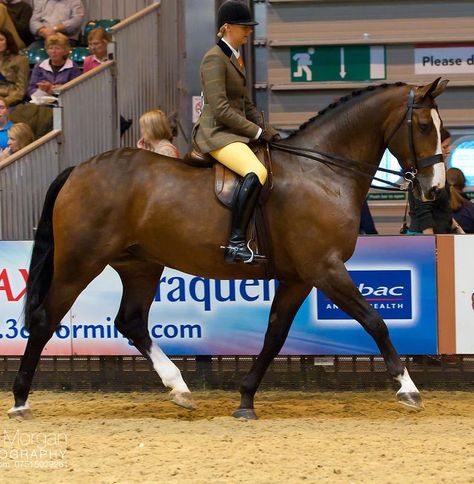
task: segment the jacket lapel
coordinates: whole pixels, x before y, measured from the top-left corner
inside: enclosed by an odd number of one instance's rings
[[[225,55],[229,59],[231,63],[244,78],[246,79],[246,75],[245,68],[241,68],[236,58],[233,54],[231,50],[227,45],[226,43],[221,40],[219,40],[217,44]]]

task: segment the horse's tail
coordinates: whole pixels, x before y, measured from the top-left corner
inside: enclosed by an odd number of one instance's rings
[[[70,175],[74,167],[69,167],[57,176],[50,186],[47,192],[41,216],[36,230],[27,283],[25,307],[25,328],[29,331],[36,320],[33,316],[34,313],[42,303],[50,287],[53,275],[54,267],[54,247],[53,224],[52,218],[54,205],[58,195],[63,186]]]

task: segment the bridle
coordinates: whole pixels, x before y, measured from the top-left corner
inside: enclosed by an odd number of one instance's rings
[[[405,119],[408,129],[408,140],[409,146],[412,156],[412,160],[409,164],[410,168],[408,171],[417,173],[420,169],[428,167],[440,162],[443,162],[443,154],[437,154],[421,159],[417,158],[414,140],[413,127],[413,109],[431,108],[424,104],[414,103],[415,91],[412,87],[408,96],[406,113],[402,118],[389,138],[386,144],[389,145],[393,137],[400,128]]]
[[[408,129],[408,141],[412,159],[409,164],[409,168],[404,171],[397,171],[378,167],[377,171],[397,175],[404,178],[405,182],[400,184],[392,182],[373,176],[362,168],[367,167],[373,170],[373,164],[363,161],[354,160],[338,155],[326,153],[319,150],[294,146],[290,146],[277,142],[270,142],[269,145],[274,149],[317,161],[327,165],[331,165],[350,170],[361,175],[394,187],[394,188],[370,185],[373,188],[387,190],[412,190],[414,181],[419,170],[443,161],[442,153],[419,159],[416,154],[413,129],[413,113],[414,109],[428,108],[431,106],[414,102],[415,94],[415,90],[413,87],[409,93],[405,112],[386,142],[386,146],[388,146],[405,121]]]

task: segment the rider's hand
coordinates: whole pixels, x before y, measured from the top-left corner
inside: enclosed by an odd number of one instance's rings
[[[276,134],[272,131],[266,129],[262,131],[262,132],[259,139],[264,141],[266,142],[277,141],[281,139],[281,137],[277,132]]]

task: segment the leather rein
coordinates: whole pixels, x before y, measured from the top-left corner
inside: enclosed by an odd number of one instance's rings
[[[397,171],[378,167],[376,171],[397,175],[404,178],[405,182],[400,184],[378,178],[363,170],[364,166],[372,171],[374,168],[373,164],[364,161],[354,160],[338,155],[326,153],[322,151],[303,147],[291,146],[277,142],[270,142],[269,145],[276,150],[304,157],[324,164],[346,169],[363,176],[391,186],[383,186],[371,185],[371,188],[382,190],[395,191],[405,191],[413,189],[413,184],[419,169],[431,166],[443,160],[442,154],[436,154],[422,159],[418,159],[415,147],[413,129],[413,109],[427,108],[428,106],[414,102],[415,94],[413,87],[409,92],[406,111],[391,134],[386,143],[387,146],[406,120],[408,131],[408,140],[412,158],[409,169],[404,171]]]

